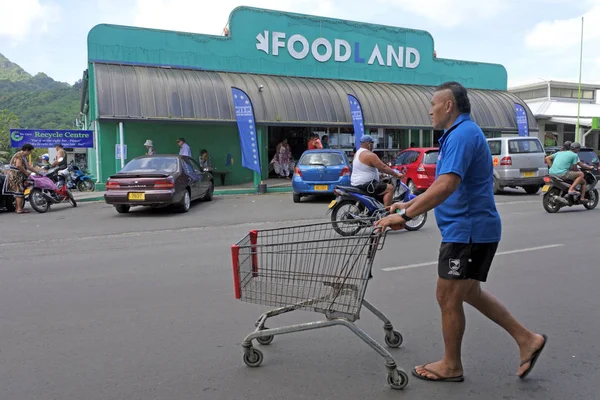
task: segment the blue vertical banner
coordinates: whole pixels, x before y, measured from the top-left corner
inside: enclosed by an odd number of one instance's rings
[[[356,149],[360,148],[360,140],[364,132],[364,125],[362,109],[359,101],[352,95],[348,94],[348,98],[349,102],[351,115],[353,123],[355,139],[355,145]]]
[[[519,136],[529,136],[528,120],[526,111],[522,105],[518,104],[514,104],[518,133]]]
[[[242,157],[242,166],[251,169],[259,174],[261,173],[259,151],[255,125],[255,121],[253,109],[251,101],[245,92],[232,86],[232,94],[239,134]]]

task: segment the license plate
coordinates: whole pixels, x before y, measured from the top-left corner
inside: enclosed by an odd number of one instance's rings
[[[337,201],[338,200],[333,200],[329,203],[328,208],[330,209],[334,207],[336,205]]]
[[[26,190],[25,188],[24,195],[26,196],[30,194],[31,190],[31,188],[27,188]]]
[[[145,200],[145,193],[129,193],[128,195],[128,199],[130,200],[134,200],[141,201]]]
[[[548,191],[550,189],[550,185],[544,185],[542,189],[542,193],[543,191],[544,193]]]
[[[319,191],[327,191],[328,189],[328,185],[315,185],[314,188],[314,190]]]
[[[523,177],[535,177],[535,172],[523,172]]]

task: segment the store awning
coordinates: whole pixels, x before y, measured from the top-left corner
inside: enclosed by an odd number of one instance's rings
[[[351,126],[352,122],[348,103],[347,94],[354,94],[361,102],[366,126],[375,127],[432,127],[428,112],[434,87],[379,83],[218,72],[157,67],[95,63],[94,71],[99,119],[128,120],[146,120],[234,122],[235,118],[231,92],[231,86],[239,87],[248,94],[253,104],[257,123],[273,125]],[[524,101],[507,91],[469,90],[472,107],[472,117],[484,129],[517,131],[514,103],[522,104],[527,109],[530,130],[537,131],[536,120]]]
[[[567,117],[551,117],[549,120],[550,122],[566,124],[575,125],[577,124],[577,118]],[[580,118],[579,121],[580,126],[584,127],[588,127],[588,128],[592,126],[592,118]]]

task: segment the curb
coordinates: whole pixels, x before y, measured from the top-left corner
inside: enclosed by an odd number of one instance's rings
[[[259,194],[256,189],[234,189],[228,190],[215,190],[213,195],[217,196],[242,195],[255,195]],[[268,188],[266,194],[273,193],[288,193],[292,192],[292,187],[274,187],[272,188]],[[104,201],[104,196],[85,198],[79,199],[75,199],[78,203],[89,202],[97,202]]]

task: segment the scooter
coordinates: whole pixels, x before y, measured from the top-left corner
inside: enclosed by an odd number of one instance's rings
[[[578,205],[582,205],[589,210],[593,210],[598,205],[599,199],[599,194],[596,188],[598,181],[594,174],[587,170],[584,170],[584,179],[586,182],[586,201],[582,203],[580,199],[580,194],[569,194],[569,189],[573,182],[563,180],[556,176],[552,176],[548,175],[544,177],[545,184],[542,188],[543,198],[543,207],[549,213],[557,213],[562,207],[570,207]]]
[[[69,189],[77,188],[81,192],[91,192],[95,191],[95,184],[91,177],[87,175],[72,161],[69,166],[68,169],[70,173]]]
[[[336,186],[333,191],[337,198],[329,203],[327,214],[331,213],[332,226],[337,233],[343,236],[352,236],[358,233],[362,229],[367,227],[372,224],[373,219],[379,219],[389,214],[384,205],[381,199],[375,198],[373,195],[352,186]],[[394,186],[393,197],[393,202],[408,202],[416,197],[400,179],[383,174],[382,182],[390,183]],[[405,229],[409,231],[416,231],[422,228],[425,224],[427,220],[427,212],[412,219],[405,224]]]
[[[36,212],[41,213],[47,212],[52,204],[57,204],[69,201],[74,208],[78,206],[71,192],[68,188],[66,183],[69,176],[69,171],[65,169],[59,171],[59,167],[54,167],[49,169],[45,175],[31,174],[26,184],[25,196],[29,196],[29,201],[31,206]]]

